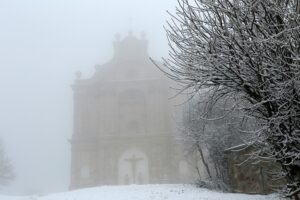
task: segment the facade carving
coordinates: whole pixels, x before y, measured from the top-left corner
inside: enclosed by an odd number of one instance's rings
[[[77,79],[73,85],[74,99],[74,120],[73,135],[71,141],[71,149],[72,155],[70,189],[103,185],[141,184],[154,183],[177,183],[187,179],[189,173],[188,168],[175,140],[174,133],[174,120],[173,109],[168,99],[170,95],[168,82],[164,76],[150,61],[147,51],[147,40],[139,39],[130,34],[122,40],[114,41],[114,56],[108,63],[97,67],[94,75],[89,79]]]

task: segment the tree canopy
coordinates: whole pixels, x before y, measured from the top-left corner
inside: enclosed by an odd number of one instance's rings
[[[287,179],[285,190],[286,196],[292,196],[300,193],[300,0],[178,0],[178,6],[175,14],[171,14],[171,20],[166,28],[170,46],[169,57],[164,59],[164,65],[161,69],[172,79],[182,84],[184,89],[193,88],[195,92],[206,90],[212,92],[211,101],[216,102],[222,99],[230,98],[235,99],[235,109],[244,110],[245,116],[256,119],[259,124],[259,129],[253,132],[253,139],[248,143],[258,148],[254,156],[268,158],[279,163],[282,169],[279,174]]]

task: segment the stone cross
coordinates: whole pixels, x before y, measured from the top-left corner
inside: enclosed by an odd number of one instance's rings
[[[132,171],[133,177],[133,183],[136,183],[136,169],[137,163],[141,160],[143,160],[143,158],[136,157],[134,153],[131,158],[124,159],[126,160],[126,161],[130,163]]]

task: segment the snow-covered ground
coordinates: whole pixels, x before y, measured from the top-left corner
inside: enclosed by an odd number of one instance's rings
[[[218,192],[210,191],[206,189],[201,189],[191,185],[132,185],[128,186],[106,186],[84,189],[73,191],[61,193],[38,196],[19,197],[7,196],[0,196],[0,200],[274,200],[280,199],[274,195],[262,196],[264,195],[248,195],[242,194],[222,193]]]

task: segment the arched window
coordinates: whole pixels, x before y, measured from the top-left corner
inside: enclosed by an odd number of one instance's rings
[[[133,105],[139,105],[144,106],[145,102],[145,97],[144,93],[138,90],[132,89],[125,91],[120,94],[119,97],[119,102],[120,106]]]
[[[120,132],[127,133],[144,133],[146,129],[144,126],[146,123],[146,101],[145,96],[143,92],[135,89],[131,89],[123,92],[119,95],[119,110],[120,128]]]
[[[143,131],[141,126],[139,122],[135,120],[132,120],[128,122],[127,127],[127,131],[133,133],[141,133]]]

